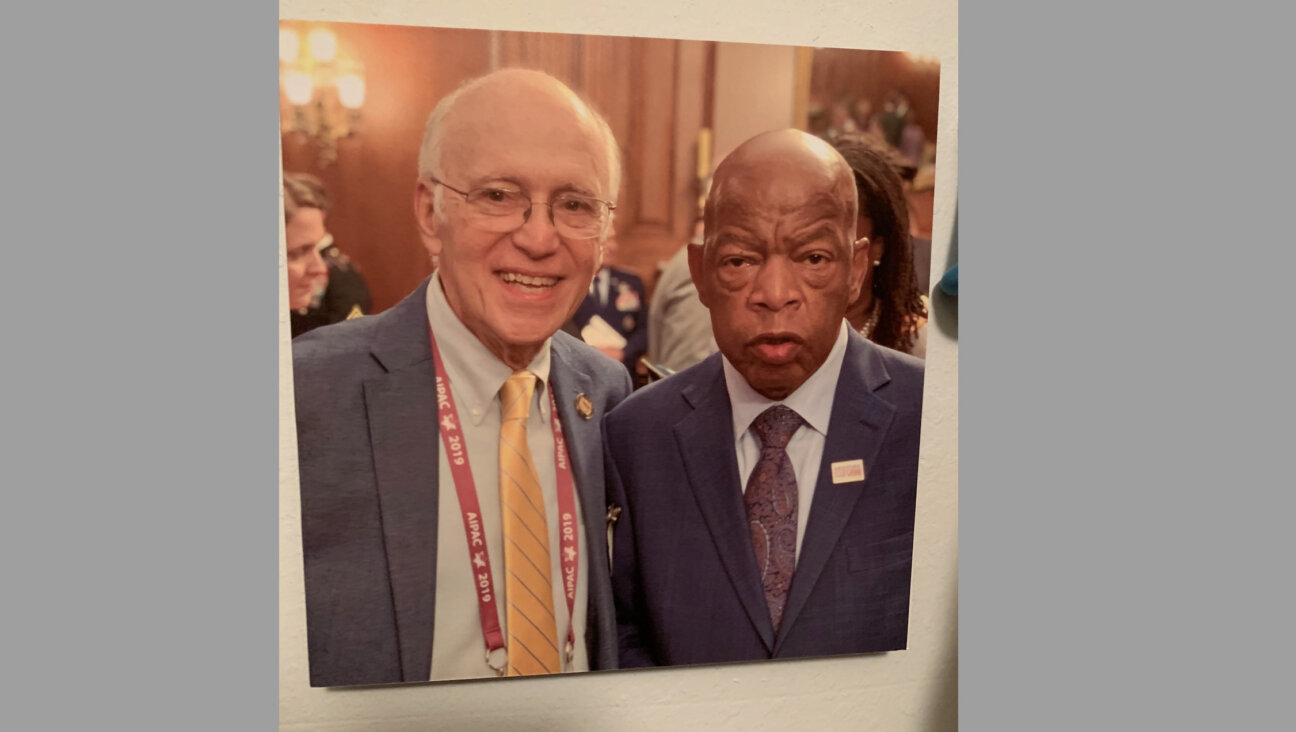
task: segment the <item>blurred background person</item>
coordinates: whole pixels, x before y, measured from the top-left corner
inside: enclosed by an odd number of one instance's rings
[[[284,173],[284,186],[287,247],[289,255],[290,283],[292,278],[294,252],[298,257],[298,271],[304,273],[309,270],[311,291],[303,304],[300,297],[292,297],[292,337],[315,328],[370,313],[371,302],[369,291],[363,277],[336,244],[326,227],[326,220],[331,204],[326,188],[317,177],[300,173]],[[307,256],[307,245],[314,252]]]
[[[647,301],[644,283],[638,275],[616,266],[618,248],[614,228],[604,242],[602,264],[592,281],[589,293],[579,306],[572,319],[577,335],[606,355],[624,364],[632,375],[636,375],[636,362],[647,351],[648,333]]]
[[[875,343],[922,358],[925,358],[927,302],[919,286],[914,264],[914,244],[911,237],[908,210],[902,179],[893,163],[894,153],[863,135],[837,139],[832,143],[848,162],[854,173],[859,201],[857,236],[869,239],[868,267],[859,297],[847,308],[847,318],[855,329]]]
[[[900,148],[901,153],[916,169],[922,166],[926,141],[925,134],[916,119],[916,113],[911,111],[907,118],[901,133]]]
[[[322,229],[322,212],[316,208],[303,208],[299,203],[300,197],[285,175],[284,189],[286,257],[289,303],[291,311],[291,328],[293,337],[321,324],[310,312],[320,278],[327,278],[328,270],[317,248],[318,231]]]
[[[911,109],[911,104],[906,94],[902,90],[894,89],[888,94],[879,122],[884,138],[888,144],[897,149],[901,147],[903,131],[909,120]]]
[[[872,101],[866,96],[862,96],[855,101],[852,112],[855,126],[861,134],[873,135],[879,138],[883,136],[879,116],[874,112]]]
[[[713,334],[709,312],[701,302],[689,270],[687,242],[663,265],[655,286],[649,310],[648,358],[653,364],[673,372],[682,370],[699,362],[718,350]],[[703,220],[699,217],[696,221],[690,243],[702,245]]]
[[[831,140],[845,135],[857,133],[859,130],[855,121],[851,115],[850,108],[844,100],[832,105],[829,121],[829,126],[826,133],[827,139]]]

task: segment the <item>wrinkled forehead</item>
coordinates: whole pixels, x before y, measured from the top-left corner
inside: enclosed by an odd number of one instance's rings
[[[482,89],[461,99],[447,118],[443,158],[447,171],[498,158],[499,163],[514,161],[521,163],[519,156],[545,154],[558,159],[564,177],[586,175],[605,185],[610,172],[600,129],[589,111],[574,95],[554,89],[512,84],[508,87]],[[552,168],[553,163],[546,163],[545,168]]]
[[[718,176],[712,189],[709,205],[712,215],[710,219],[715,226],[788,220],[794,223],[808,224],[821,220],[833,220],[845,226],[853,220],[855,199],[853,178],[846,177],[844,186],[841,174],[831,168],[799,165],[794,161],[771,160],[731,166]]]
[[[524,125],[541,133],[550,135],[566,131],[587,134],[595,132],[593,117],[580,99],[565,89],[521,83],[494,85],[466,92],[449,115],[450,128],[504,129]]]

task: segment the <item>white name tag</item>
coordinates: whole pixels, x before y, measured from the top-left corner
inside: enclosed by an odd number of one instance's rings
[[[838,484],[863,481],[865,477],[864,465],[862,459],[857,459],[848,461],[835,462],[831,466],[833,484]]]

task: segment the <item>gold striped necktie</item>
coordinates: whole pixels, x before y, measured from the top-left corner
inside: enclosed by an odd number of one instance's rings
[[[537,378],[529,372],[520,371],[513,374],[501,388],[500,478],[506,576],[505,589],[507,636],[508,676],[554,673],[561,671],[554,610],[547,519],[538,477],[526,437],[529,409]]]

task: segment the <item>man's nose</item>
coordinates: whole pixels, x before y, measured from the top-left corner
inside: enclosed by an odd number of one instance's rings
[[[753,304],[777,311],[800,302],[800,292],[793,263],[785,257],[773,257],[768,259],[761,265],[756,273],[751,299]]]
[[[516,245],[533,258],[540,258],[548,255],[557,249],[558,237],[552,218],[551,205],[547,202],[532,202],[530,209],[524,214],[525,220],[522,226],[515,231],[513,238]]]

